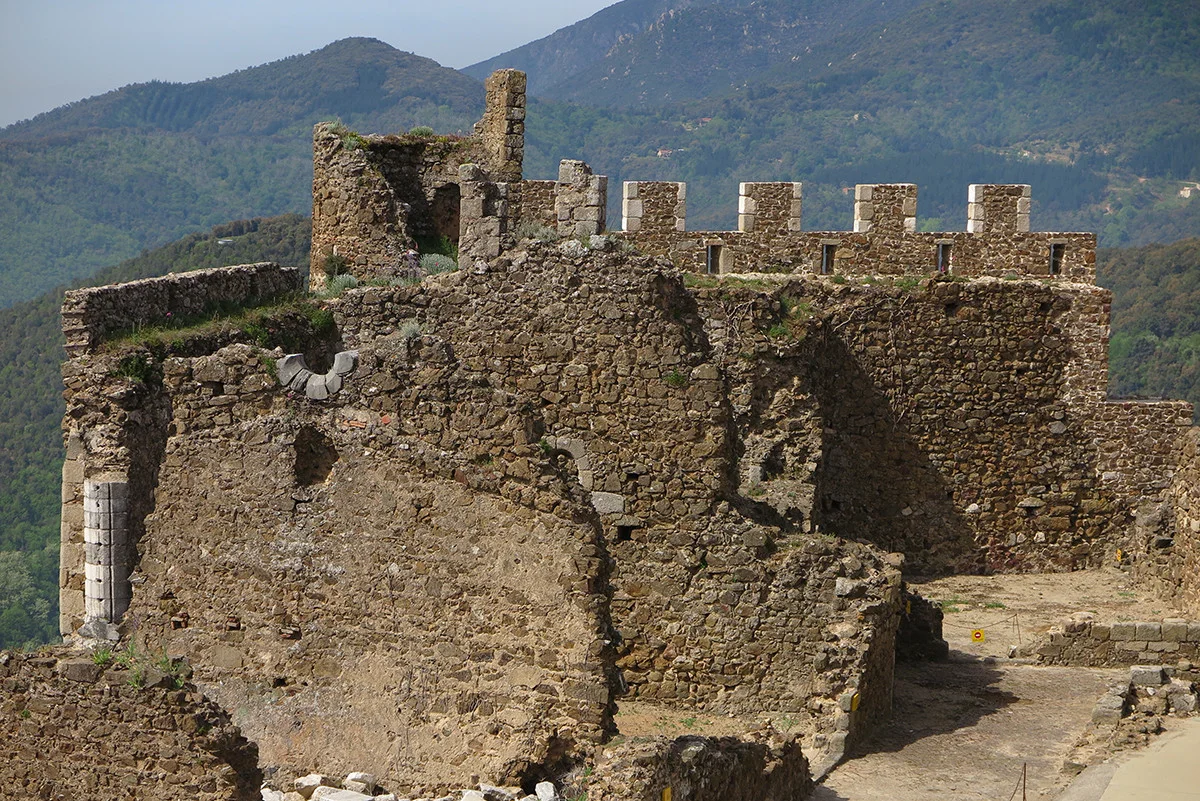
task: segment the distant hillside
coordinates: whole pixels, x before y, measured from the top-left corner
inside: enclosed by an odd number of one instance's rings
[[[421,123],[445,131],[469,130],[482,111],[482,86],[469,77],[371,39],[347,39],[311,53],[194,84],[143,83],[81,101],[0,130],[0,308],[34,296],[54,285],[83,278],[101,267],[194,230],[234,218],[311,211],[311,126],[324,119],[339,118],[360,131],[395,132]]]
[[[154,82],[132,85],[62,107],[0,130],[0,140],[26,141],[73,131],[100,129],[187,132],[203,136],[269,136],[311,126],[309,122],[337,117],[354,126],[391,131],[421,123],[445,130],[468,128],[483,110],[480,83],[427,58],[400,51],[376,39],[349,37],[315,51],[203,81],[186,84]]]
[[[1191,239],[1170,244],[1103,251],[1098,256],[1098,281],[1114,291],[1113,330],[1110,345],[1110,393],[1117,396],[1185,398],[1200,407],[1200,239]]]
[[[0,456],[0,649],[30,642],[47,642],[57,636],[57,592],[60,470],[62,462],[61,420],[64,413],[60,367],[64,354],[59,318],[63,289],[59,288],[0,312]],[[311,220],[295,215],[229,223],[151,251],[96,274],[88,285],[101,285],[195,269],[263,261],[302,266],[307,265],[311,234]]]
[[[567,142],[614,182],[633,179],[689,180],[689,212],[697,227],[733,225],[736,184],[743,180],[799,180],[805,182],[806,227],[846,227],[850,213],[842,191],[855,182],[908,181],[922,186],[920,215],[930,227],[963,227],[966,183],[1019,181],[1034,184],[1034,224],[1044,230],[1096,230],[1105,245],[1137,244],[1200,235],[1200,203],[1179,198],[1180,181],[1200,179],[1200,67],[1191,56],[1200,50],[1200,5],[1180,0],[1099,0],[1088,5],[1045,0],[1004,0],[983,4],[961,0],[857,6],[840,17],[824,18],[816,4],[764,0],[751,4],[699,4],[677,11],[612,47],[602,60],[542,92],[580,105],[543,102],[530,117],[531,161]]]
[[[539,96],[549,88],[601,61],[616,44],[646,30],[666,12],[694,6],[709,5],[717,0],[624,0],[599,11],[586,19],[561,29],[545,37],[462,69],[463,73],[482,81],[494,70],[505,68],[521,69],[527,73],[529,93]]]
[[[546,98],[598,105],[649,107],[726,93],[757,81],[772,66],[790,63],[808,54],[822,54],[828,41],[874,29],[923,5],[929,0],[845,0],[836,4],[817,0],[756,0],[752,2],[677,4],[637,34],[621,37],[601,58],[571,73],[562,75],[540,93]]]

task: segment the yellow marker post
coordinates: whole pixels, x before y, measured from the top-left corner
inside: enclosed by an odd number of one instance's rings
[[[971,638],[973,642],[978,643],[982,643],[986,641],[985,631],[982,629],[973,629],[971,632]]]
[[[857,711],[860,701],[860,693],[855,692],[851,699],[851,712]]]
[[[662,801],[672,801],[672,788],[669,786],[662,790],[662,794],[661,795]]]

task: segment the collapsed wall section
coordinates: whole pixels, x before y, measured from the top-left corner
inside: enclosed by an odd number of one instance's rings
[[[1171,479],[1165,501],[1162,505],[1146,504],[1138,512],[1135,531],[1140,537],[1122,556],[1131,563],[1138,580],[1194,617],[1200,616],[1200,498],[1200,429],[1192,428],[1179,438],[1172,455],[1177,462],[1173,475],[1165,470],[1159,480]]]
[[[918,287],[847,286],[819,280],[781,281],[766,299],[758,289],[739,294],[735,278],[699,292],[701,307],[716,340],[727,352],[753,355],[731,363],[731,374],[745,388],[739,392],[747,444],[740,493],[761,500],[797,524],[866,539],[887,550],[904,552],[915,572],[1069,569],[1108,562],[1144,503],[1161,503],[1174,465],[1173,443],[1190,426],[1190,404],[1173,402],[1141,404],[1106,403],[1102,385],[1082,386],[1103,376],[1108,292],[1094,287],[1022,281],[930,282]]]
[[[773,742],[689,736],[672,741],[659,737],[607,747],[587,783],[588,797],[626,801],[660,801],[666,797],[676,801],[802,801],[811,795],[813,784],[807,761],[796,742]]]
[[[481,179],[502,184],[514,220],[520,217],[524,144],[525,74],[516,70],[498,70],[487,79],[485,113],[472,136],[394,135],[361,135],[334,123],[320,123],[314,128],[313,239],[310,268],[310,288],[324,290],[329,279],[344,272],[364,281],[412,277],[416,272],[416,250],[443,249],[446,241],[455,245],[466,225],[459,215],[463,199],[458,170],[464,163],[477,166]],[[544,200],[535,187],[531,187],[533,204]]]
[[[257,796],[262,775],[257,766],[257,750],[241,734],[224,711],[189,684],[177,689],[170,680],[154,686],[130,686],[130,671],[106,670],[89,656],[56,652],[33,654],[0,652],[0,733],[0,787],[13,798],[127,798],[154,801],[242,801]]]

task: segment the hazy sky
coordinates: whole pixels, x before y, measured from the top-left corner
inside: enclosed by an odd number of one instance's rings
[[[351,36],[369,36],[456,68],[466,66],[543,36],[590,15],[617,0],[232,0],[0,0],[0,126],[132,83],[159,80],[189,82],[315,50],[335,40]]]

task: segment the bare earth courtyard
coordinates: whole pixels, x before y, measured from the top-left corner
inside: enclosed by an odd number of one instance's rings
[[[1064,762],[1084,758],[1073,747],[1091,727],[1090,710],[1109,684],[1129,675],[1127,669],[1040,667],[1027,660],[1008,658],[1009,650],[1044,634],[1055,621],[1084,610],[1107,622],[1171,616],[1175,610],[1134,586],[1130,576],[1115,569],[1071,573],[994,576],[962,576],[911,584],[917,592],[942,602],[945,612],[944,635],[952,648],[949,662],[897,664],[894,713],[865,746],[828,776],[813,796],[821,801],[936,798],[942,801],[1009,798],[1021,775],[1023,762],[1028,765],[1028,798],[1055,798],[1074,777],[1076,770],[1064,768]],[[984,643],[972,642],[974,629],[984,629]]]

